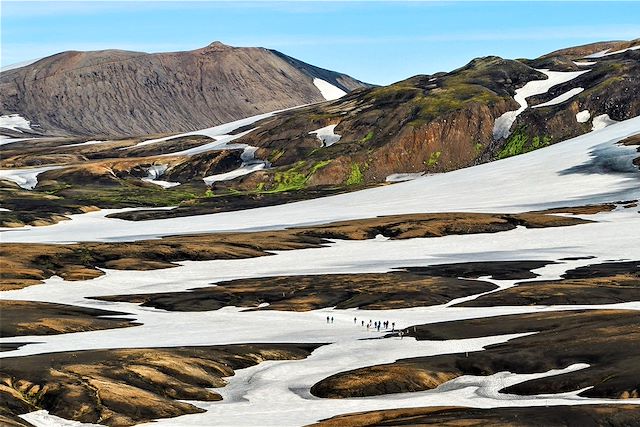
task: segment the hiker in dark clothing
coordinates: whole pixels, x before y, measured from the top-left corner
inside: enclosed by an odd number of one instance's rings
[[[364,320],[361,321],[361,326],[365,327],[364,326]]]
[[[377,325],[377,330],[380,331],[381,325],[379,321]]]
[[[330,318],[328,315],[326,319],[327,324],[330,323]]]
[[[395,322],[392,322],[392,332],[396,331],[395,330]]]
[[[357,319],[355,316],[354,318],[353,321],[354,319],[354,324],[357,324]]]
[[[331,322],[333,325],[334,320],[333,316],[332,318],[331,316]]]

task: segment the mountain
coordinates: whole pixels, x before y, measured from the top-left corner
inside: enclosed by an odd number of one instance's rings
[[[40,138],[37,144],[28,141],[9,143],[0,147],[0,179],[7,191],[0,191],[0,200],[9,211],[0,213],[0,223],[5,226],[40,225],[58,221],[62,216],[95,208],[180,205],[175,209],[114,214],[125,219],[145,219],[229,211],[291,202],[460,169],[532,151],[640,115],[640,99],[636,95],[640,86],[640,41],[610,42],[566,49],[534,59],[505,59],[494,56],[478,58],[451,72],[415,76],[387,86],[361,88],[336,99],[279,112],[262,114],[214,127],[208,122],[202,129],[164,137],[134,136],[123,138]],[[260,51],[304,75],[312,85],[314,77],[335,88],[346,85],[344,77],[305,64],[284,55],[264,50]],[[632,147],[627,158],[617,163],[604,160],[598,165],[585,165],[586,170],[604,169],[627,173],[640,164]],[[638,138],[623,142],[630,146],[638,145]],[[13,118],[17,129],[24,125],[18,118]],[[32,206],[38,206],[38,215],[34,215]],[[220,46],[214,49],[234,49]]]
[[[276,51],[260,48],[238,48],[215,42],[206,47],[191,51],[153,54],[115,50],[82,52],[74,51],[63,52],[22,67],[0,73],[0,90],[3,94],[0,110],[1,115],[18,114],[31,122],[38,131],[48,134],[102,136],[114,137],[195,130],[257,114],[325,100],[368,85],[349,76],[310,65]]]
[[[565,49],[534,59],[509,60],[493,56],[475,59],[465,66],[447,73],[415,76],[392,85],[356,91],[337,100],[284,112],[257,123],[257,129],[236,141],[259,147],[256,156],[268,160],[274,167],[247,175],[232,185],[248,191],[259,187],[268,190],[281,187],[281,181],[292,175],[304,175],[304,187],[362,185],[409,178],[417,174],[449,171],[522,153],[580,135],[611,123],[640,115],[640,39],[626,42],[605,42]],[[332,144],[322,142],[329,135]],[[318,130],[326,134],[319,138]]]

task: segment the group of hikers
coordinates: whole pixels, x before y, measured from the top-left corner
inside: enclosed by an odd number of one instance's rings
[[[366,324],[364,320],[360,320],[360,326],[365,327],[366,325],[367,332],[373,328],[373,330],[381,331],[381,329],[387,331],[390,329],[391,332],[396,332],[395,326],[395,322],[383,321],[373,321],[370,319]],[[326,324],[333,324],[334,320],[333,316],[326,316]],[[403,331],[401,329],[398,333],[399,337],[402,339],[403,335]],[[354,325],[358,324],[357,316],[353,318]],[[391,328],[389,327],[391,324]]]

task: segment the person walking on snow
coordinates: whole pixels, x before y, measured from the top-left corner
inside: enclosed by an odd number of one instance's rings
[[[395,330],[395,322],[392,322],[392,332],[396,331]]]
[[[331,323],[330,322],[330,318],[331,317],[327,316],[326,319],[327,324]]]
[[[354,319],[354,324],[357,324],[357,319],[355,316],[354,318],[353,321]]]
[[[333,324],[334,320],[333,316],[332,318],[331,316],[331,324]]]

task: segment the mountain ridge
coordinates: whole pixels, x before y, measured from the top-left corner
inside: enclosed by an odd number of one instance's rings
[[[231,47],[218,42],[214,42],[205,47],[189,51],[150,53],[110,49],[97,51],[66,51],[42,59],[26,66],[5,71],[0,74],[0,88],[3,94],[0,112],[4,115],[19,114],[39,126],[39,132],[50,135],[83,135],[112,137],[195,130],[261,113],[326,100],[313,79],[323,75],[330,84],[345,92],[369,85],[346,75],[317,67],[275,51],[263,48]]]

